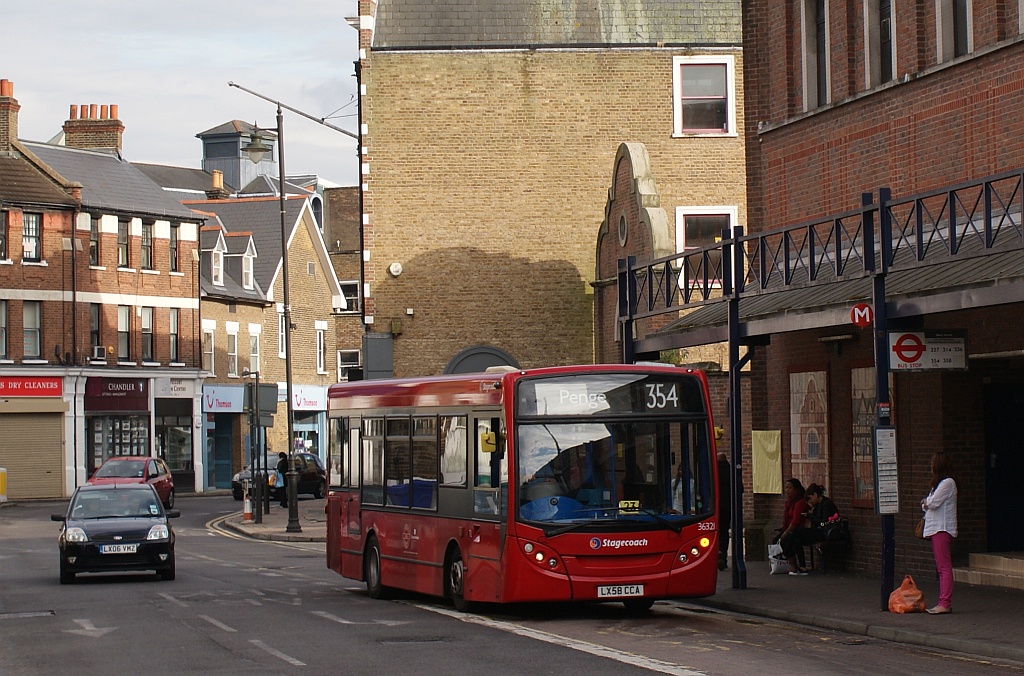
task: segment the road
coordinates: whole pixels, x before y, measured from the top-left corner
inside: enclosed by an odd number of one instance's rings
[[[323,544],[267,542],[244,539],[218,528],[216,522],[239,507],[229,496],[178,498],[182,516],[173,522],[177,535],[177,580],[166,583],[149,574],[81,576],[74,586],[58,585],[55,524],[48,517],[63,505],[36,503],[0,510],[0,676],[71,671],[81,674],[201,672],[223,674],[284,673],[355,673],[447,674],[457,671],[492,674],[640,674],[733,674],[765,671],[850,674],[1021,673],[1020,665],[1000,663],[708,610],[686,603],[658,603],[649,615],[630,618],[620,605],[562,606],[539,605],[493,608],[481,615],[461,615],[434,598],[406,597],[391,601],[368,600],[362,584],[343,579],[324,567]]]

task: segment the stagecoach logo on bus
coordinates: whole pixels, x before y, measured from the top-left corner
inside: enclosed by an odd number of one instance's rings
[[[646,538],[636,539],[603,539],[595,537],[590,540],[590,545],[592,549],[596,550],[603,547],[608,548],[617,549],[625,547],[644,547],[648,545],[648,541]]]

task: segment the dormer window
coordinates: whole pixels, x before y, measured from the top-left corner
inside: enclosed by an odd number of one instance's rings
[[[211,252],[212,276],[212,281],[215,286],[223,286],[224,283],[223,278],[224,267],[223,262],[223,251],[216,249]]]
[[[242,257],[242,282],[243,288],[249,290],[253,289],[253,275],[254,257],[247,254]]]

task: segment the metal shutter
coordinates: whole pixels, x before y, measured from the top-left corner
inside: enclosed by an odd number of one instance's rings
[[[0,467],[7,468],[7,497],[11,500],[33,498],[59,498],[64,496],[63,429],[63,416],[59,414],[26,414],[16,413],[0,415],[0,438],[3,442],[0,446]]]

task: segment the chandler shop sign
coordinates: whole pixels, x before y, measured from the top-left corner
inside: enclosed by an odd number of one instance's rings
[[[61,377],[11,376],[6,377],[0,377],[0,397],[62,397],[62,385],[63,381]]]
[[[129,378],[97,378],[89,377],[87,381],[84,402],[86,410],[101,411],[129,411],[144,412],[149,410],[149,388],[147,379]]]

